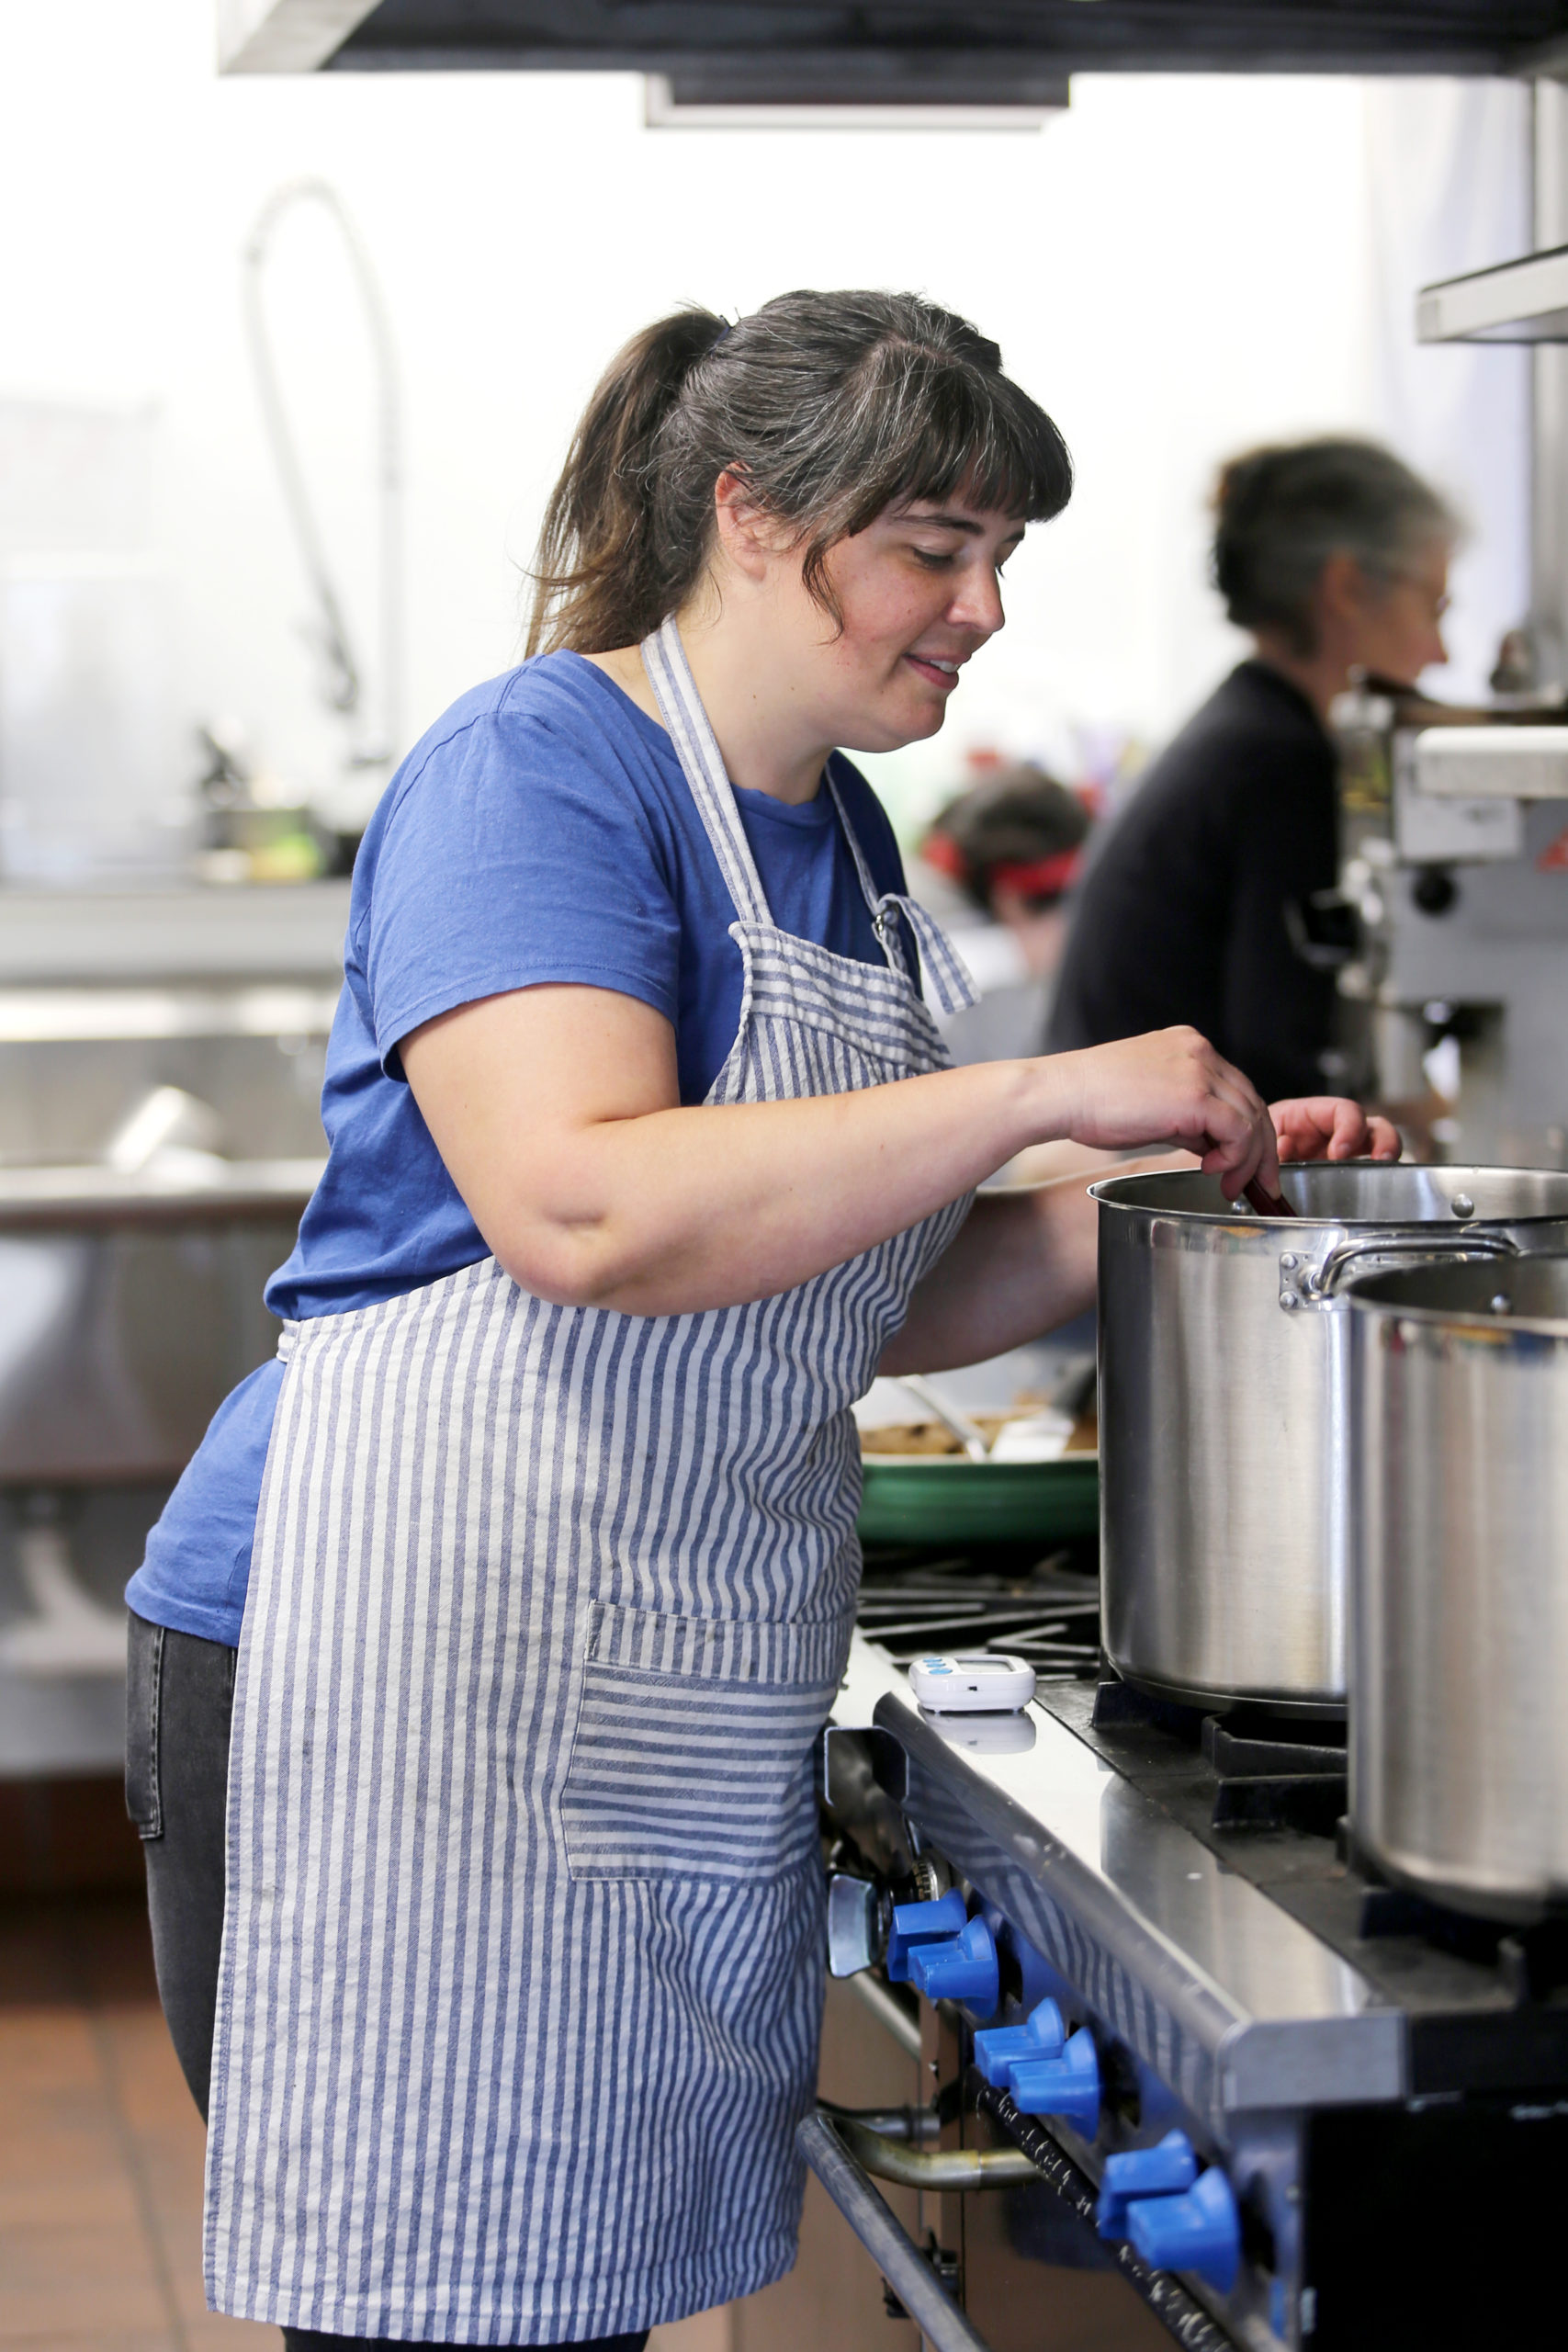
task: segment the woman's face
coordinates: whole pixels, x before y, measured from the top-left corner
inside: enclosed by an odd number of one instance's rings
[[[1448,573],[1452,547],[1445,540],[1432,538],[1413,552],[1405,563],[1392,573],[1373,574],[1356,567],[1358,581],[1350,609],[1353,647],[1348,655],[1349,665],[1399,684],[1414,685],[1423,670],[1448,661],[1440,626],[1448,603]]]
[[[852,751],[884,752],[934,734],[942,727],[950,697],[960,689],[964,664],[1004,623],[998,575],[1024,535],[1024,520],[950,499],[887,510],[865,529],[830,548],[825,564],[843,620],[840,633],[814,602],[807,627],[813,699],[823,703],[824,738]]]

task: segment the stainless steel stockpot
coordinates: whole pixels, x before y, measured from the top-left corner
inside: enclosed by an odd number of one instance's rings
[[[1267,1220],[1226,1203],[1216,1182],[1197,1171],[1109,1178],[1090,1188],[1100,1205],[1100,1291],[1102,1637],[1110,1659],[1127,1679],[1157,1694],[1221,1713],[1242,1702],[1305,1715],[1343,1713],[1346,1695],[1348,1381],[1345,1286],[1350,1275],[1453,1256],[1493,1263],[1568,1245],[1568,1174],[1544,1170],[1356,1163],[1287,1167],[1280,1182],[1296,1217]]]
[[[1568,1903],[1568,1259],[1554,1256],[1511,1265],[1434,1265],[1358,1282],[1349,1292],[1353,1487],[1352,1513],[1351,1814],[1358,1842],[1390,1880],[1440,1902],[1495,1917],[1528,1922]]]

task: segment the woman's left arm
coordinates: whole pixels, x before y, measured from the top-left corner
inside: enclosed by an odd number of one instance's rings
[[[878,1369],[885,1374],[939,1372],[997,1355],[1070,1319],[1092,1303],[1095,1290],[1097,1206],[1085,1187],[1095,1170],[1033,1187],[980,1195],[954,1240],[915,1289],[905,1323],[885,1349]],[[1184,1155],[1161,1160],[1123,1163],[1127,1167],[1196,1165]]]
[[[1041,1336],[1094,1303],[1099,1213],[1086,1184],[1113,1163],[1122,1174],[1196,1166],[1186,1152],[1113,1162],[1109,1155],[1085,1153],[1081,1169],[1034,1188],[981,1195],[953,1243],[915,1289],[906,1322],[886,1348],[879,1368],[884,1374],[931,1373],[979,1362]],[[1399,1157],[1401,1139],[1391,1124],[1338,1097],[1284,1101],[1270,1106],[1281,1161]]]

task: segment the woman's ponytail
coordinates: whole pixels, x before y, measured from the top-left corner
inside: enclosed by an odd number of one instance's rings
[[[656,520],[658,440],[694,367],[724,336],[724,321],[694,306],[670,315],[635,335],[612,361],[590,400],[545,513],[533,574],[535,593],[526,645],[527,655],[565,647],[585,654],[640,642],[670,609],[670,565]]]

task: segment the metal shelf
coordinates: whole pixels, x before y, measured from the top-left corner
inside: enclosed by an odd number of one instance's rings
[[[1423,288],[1416,298],[1416,336],[1421,343],[1468,342],[1528,344],[1568,341],[1568,245]]]

